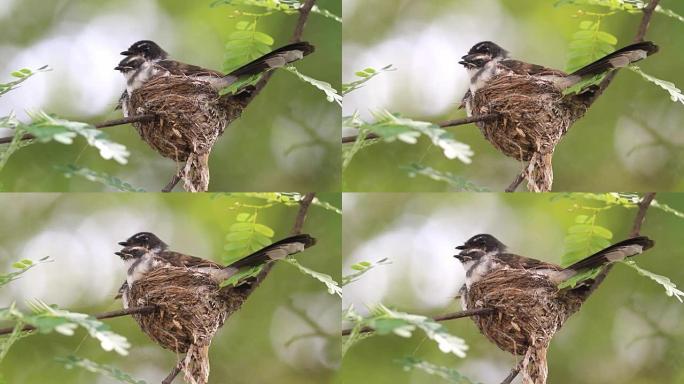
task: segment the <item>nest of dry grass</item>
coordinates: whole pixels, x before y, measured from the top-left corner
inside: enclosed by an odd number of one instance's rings
[[[559,291],[556,285],[543,276],[525,270],[507,269],[491,272],[469,287],[467,298],[468,309],[479,308],[492,308],[497,311],[492,315],[472,317],[482,333],[500,348],[512,354],[523,355],[530,346],[547,345],[553,336],[561,327],[568,317],[577,311],[582,303],[581,297],[572,291],[563,290]]]
[[[227,316],[238,310],[245,300],[248,294],[247,290],[241,287],[227,287],[222,289],[206,274],[179,267],[167,266],[150,271],[132,285],[126,293],[129,306],[138,306],[155,305],[158,309],[149,314],[133,314],[134,318],[144,332],[160,346],[178,353],[187,353],[182,365],[187,382],[201,384],[207,382],[209,374],[208,348],[216,332],[223,324]]]
[[[585,98],[573,96],[565,96],[551,83],[532,76],[511,74],[493,78],[482,88],[477,91],[473,97],[472,112],[474,116],[497,113],[499,118],[476,123],[485,138],[504,154],[517,160],[530,162],[526,174],[529,190],[537,192],[550,191],[553,179],[551,159],[556,146],[572,124],[586,112],[588,105]]]
[[[131,94],[127,107],[131,114],[155,114],[157,119],[147,122],[133,123],[142,139],[163,156],[186,164],[181,173],[188,191],[206,191],[209,179],[208,156],[218,138],[224,131],[227,124],[240,117],[242,111],[249,101],[242,95],[231,95],[221,96],[206,82],[191,79],[184,76],[160,76],[150,80]]]
[[[498,119],[477,123],[484,136],[498,149],[506,155],[522,161],[529,161],[535,152],[552,153],[555,147],[571,125],[586,112],[587,106],[572,97],[566,97],[551,83],[532,76],[511,74],[494,78],[475,93],[473,101],[473,116],[494,113],[499,113]]]

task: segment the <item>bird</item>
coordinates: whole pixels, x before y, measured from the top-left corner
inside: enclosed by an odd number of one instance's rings
[[[207,384],[209,377],[209,347],[215,334],[229,316],[238,311],[251,293],[257,280],[252,273],[241,274],[233,284],[221,284],[227,279],[243,271],[298,253],[315,244],[316,240],[308,234],[294,235],[276,242],[226,266],[204,259],[168,250],[168,245],[151,232],[140,232],[119,243],[123,248],[116,253],[126,264],[126,281],[121,289],[124,308],[135,306],[155,306],[155,311],[145,314],[136,313],[132,315],[145,334],[162,347],[178,354],[185,353],[185,357],[179,359],[177,368],[184,371],[185,381],[194,384]]]
[[[134,126],[143,140],[161,155],[177,162],[179,169],[176,176],[183,180],[185,189],[191,192],[202,192],[208,190],[209,180],[209,155],[216,141],[222,134],[228,124],[239,118],[251,100],[256,88],[248,81],[251,77],[282,67],[299,60],[315,51],[314,46],[307,42],[291,43],[266,54],[226,74],[217,71],[170,59],[169,54],[156,43],[150,40],[140,40],[121,53],[124,57],[115,68],[125,79],[126,88],[118,101],[125,117],[137,115],[154,115],[154,119],[133,122]],[[223,92],[225,88],[242,81],[230,92]]]
[[[208,275],[215,281],[219,283],[231,277],[244,268],[265,264],[271,261],[279,260],[291,255],[298,253],[311,246],[315,245],[316,239],[307,234],[296,235],[285,238],[252,253],[226,266],[220,264],[213,261],[169,250],[169,246],[156,235],[150,232],[139,232],[118,243],[125,248],[114,253],[125,262],[127,270],[127,279],[122,285],[116,298],[125,291],[126,286],[130,286],[144,274],[150,270],[163,265],[188,268]],[[248,283],[248,280],[240,283]]]
[[[508,51],[490,40],[476,43],[459,62],[467,72],[470,83],[461,103],[469,117],[494,114],[495,118],[476,122],[486,139],[507,156],[529,162],[526,176],[530,190],[537,192],[549,191],[553,180],[551,158],[555,147],[574,121],[582,117],[592,102],[597,87],[593,85],[580,86],[576,93],[569,92],[574,85],[642,60],[659,51],[658,46],[650,41],[638,42],[619,49],[571,73],[510,58]]]
[[[568,318],[578,310],[591,292],[592,277],[564,286],[570,279],[584,272],[593,270],[640,254],[654,246],[654,242],[646,236],[638,236],[618,242],[566,267],[507,252],[506,245],[490,234],[477,234],[455,248],[460,251],[455,257],[462,263],[466,273],[464,283],[460,291],[462,309],[490,308],[494,314],[471,317],[482,333],[499,348],[515,355],[524,355],[519,365],[525,384],[545,384],[548,374],[546,353],[552,337]]]

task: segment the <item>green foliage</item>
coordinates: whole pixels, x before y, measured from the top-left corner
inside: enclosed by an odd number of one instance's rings
[[[406,357],[395,361],[401,365],[404,371],[420,370],[430,375],[436,376],[441,378],[452,384],[474,384],[474,382],[461,374],[456,369],[437,365],[414,357]]]
[[[294,66],[288,66],[284,68],[291,73],[295,74],[301,80],[312,85],[325,93],[326,98],[329,102],[333,102],[337,103],[341,107],[342,105],[342,96],[333,88],[331,84],[323,81],[314,79],[308,76],[301,74]]]
[[[216,0],[210,5],[213,7],[221,5],[240,6],[251,6],[265,9],[267,13],[262,15],[269,15],[276,11],[291,15],[299,13],[299,9],[302,7],[303,3],[297,0]],[[342,18],[326,10],[314,5],[311,10],[311,12],[342,23]]]
[[[5,83],[0,83],[0,96],[5,94],[18,87],[20,84],[39,72],[46,72],[52,70],[46,65],[35,70],[32,70],[27,68],[23,68],[19,70],[11,72],[11,75],[18,79]]]
[[[231,225],[226,236],[226,243],[224,247],[226,253],[222,259],[227,265],[238,260],[262,248],[271,244],[274,233],[273,229],[263,224],[258,223],[257,220],[261,207],[253,207],[253,213],[248,213],[244,212],[240,213],[236,216],[236,222]]]
[[[55,359],[58,362],[64,364],[66,369],[81,368],[91,372],[100,374],[114,379],[122,383],[137,384],[146,384],[146,381],[135,379],[130,375],[113,366],[97,363],[93,361],[73,355],[71,355],[64,357],[59,357]]]
[[[572,264],[577,261],[581,260],[610,245],[613,235],[610,230],[595,223],[598,210],[594,210],[593,215],[578,215],[575,219],[575,224],[569,228],[565,240],[565,253],[561,260],[561,264],[565,266]],[[595,278],[601,269],[597,268],[579,274],[559,284],[559,288],[574,287],[580,282],[590,279]]]
[[[28,133],[34,136],[36,141],[42,143],[53,141],[68,145],[73,143],[74,137],[81,136],[87,140],[87,144],[99,150],[100,156],[106,160],[112,159],[121,164],[126,164],[129,153],[124,145],[110,141],[107,134],[89,124],[61,119],[43,112],[39,112],[31,115],[32,121],[27,124],[19,121],[11,115],[6,117],[0,118],[0,128],[7,128],[21,131],[21,134]],[[3,159],[8,155],[4,154]]]
[[[349,337],[356,337],[364,326],[370,327],[379,335],[393,334],[405,338],[410,338],[417,329],[423,331],[427,337],[437,343],[438,348],[444,353],[450,353],[463,358],[468,348],[464,340],[448,333],[445,327],[432,319],[425,316],[406,313],[392,310],[380,303],[373,311],[370,317],[366,318],[362,318],[352,311],[347,311],[347,319],[355,324]]]
[[[374,114],[375,122],[363,122],[361,128],[365,129],[381,137],[384,142],[393,142],[398,140],[408,144],[415,144],[420,136],[424,136],[431,140],[434,145],[442,149],[445,157],[449,159],[457,159],[468,165],[471,161],[472,151],[468,145],[455,140],[453,134],[432,123],[428,122],[413,120],[385,110]]]
[[[342,295],[342,291],[340,285],[329,275],[317,272],[301,265],[296,259],[292,258],[287,258],[282,260],[298,268],[300,272],[310,276],[326,285],[329,294],[334,295],[338,295],[341,299]]]
[[[72,336],[76,328],[80,326],[86,330],[90,336],[100,341],[100,347],[106,351],[114,351],[121,355],[127,355],[130,345],[126,338],[111,331],[109,326],[94,318],[86,314],[72,312],[58,308],[54,305],[49,305],[37,299],[34,299],[28,303],[34,313],[30,315],[23,314],[17,319],[35,327],[39,333],[50,333],[54,331],[67,336]]]
[[[363,275],[372,269],[378,266],[392,264],[388,260],[388,258],[384,258],[372,263],[367,261],[363,261],[352,265],[350,268],[356,271],[351,274],[343,276],[341,285],[344,286],[357,280]]]
[[[360,79],[347,83],[342,84],[341,94],[344,95],[363,87],[366,83],[374,77],[384,72],[395,71],[396,69],[392,67],[392,63],[378,70],[371,67],[369,67],[355,73],[355,75],[360,78]]]
[[[584,6],[586,5],[591,6],[598,6],[606,8],[613,12],[618,11],[625,11],[629,13],[639,13],[648,5],[642,0],[560,0],[555,3],[555,6],[569,5]],[[655,12],[678,20],[684,22],[684,17],[669,9],[666,9],[659,5],[656,5]]]
[[[11,333],[6,337],[0,337],[0,362],[2,362],[5,357],[14,343],[23,337],[26,337],[22,330],[25,324],[21,320],[17,320],[14,325]],[[13,302],[9,308],[0,309],[0,320],[5,320],[12,319],[16,318],[17,311]]]
[[[410,177],[414,177],[418,175],[425,176],[437,181],[442,181],[448,183],[453,189],[453,191],[460,192],[485,192],[489,191],[485,188],[480,187],[469,181],[463,177],[454,174],[450,172],[446,172],[438,171],[433,168],[419,164],[414,163],[404,167],[408,172]]]
[[[639,267],[634,261],[630,260],[625,260],[620,263],[627,265],[632,268],[636,270],[640,275],[647,277],[664,287],[667,296],[674,297],[682,303],[684,303],[684,292],[678,289],[674,283],[668,278],[664,276],[656,274]]]
[[[676,87],[674,83],[663,80],[658,79],[654,77],[644,73],[639,67],[635,66],[630,66],[629,69],[641,75],[644,79],[657,85],[669,93],[670,99],[674,102],[678,102],[684,105],[684,95],[680,89]]]
[[[18,271],[11,272],[4,274],[0,275],[0,287],[1,287],[16,279],[21,275],[30,269],[42,263],[50,262],[52,261],[49,256],[44,257],[35,262],[29,259],[23,259],[12,264],[12,268],[18,269]]]
[[[582,21],[579,25],[579,31],[575,32],[569,46],[568,62],[566,65],[566,71],[572,72],[614,51],[617,43],[617,37],[607,32],[600,30],[601,21],[601,17],[597,17],[596,21]]]
[[[270,35],[256,30],[257,24],[257,17],[252,22],[242,21],[236,23],[236,31],[230,34],[225,47],[225,58],[222,69],[226,72],[230,72],[251,61],[271,51],[275,40]]]
[[[267,203],[258,208],[267,208],[277,204],[282,204],[286,206],[299,206],[300,201],[304,198],[304,195],[296,192],[256,192],[254,193],[226,193],[218,194],[218,196],[233,196],[243,198],[253,198],[262,200]],[[316,196],[312,201],[312,205],[314,205],[341,215],[342,213],[341,209],[327,202],[319,200]],[[235,203],[239,206],[244,206],[244,204]]]
[[[140,188],[134,187],[132,185],[106,173],[92,170],[88,168],[79,166],[72,164],[64,166],[55,166],[55,169],[63,173],[65,177],[70,178],[74,176],[82,177],[90,181],[102,184],[103,185],[108,186],[118,191],[127,192],[145,192],[145,190]]]

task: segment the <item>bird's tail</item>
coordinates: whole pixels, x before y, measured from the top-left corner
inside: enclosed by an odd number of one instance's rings
[[[287,256],[301,252],[305,249],[315,244],[316,239],[307,234],[301,234],[288,237],[259,250],[229,265],[225,268],[241,269],[240,268],[260,265],[272,260],[284,259]]]
[[[591,269],[605,265],[609,263],[622,260],[640,254],[644,251],[653,247],[654,242],[646,236],[640,236],[621,241],[595,253],[565,268],[567,270],[571,270],[577,272]]]
[[[208,160],[209,162],[209,153],[201,154],[191,153],[188,157],[184,166],[180,173],[181,180],[183,181],[184,189],[189,192],[205,192],[208,190],[209,178],[210,178]]]
[[[192,343],[189,348],[183,361],[182,368],[184,372],[184,378],[187,383],[194,384],[207,384],[210,370],[208,350],[209,352],[209,345],[199,346]]]
[[[577,70],[569,75],[570,78],[574,78],[578,80],[607,72],[614,69],[625,67],[630,64],[641,60],[657,52],[659,48],[653,42],[647,41],[635,43],[622,48],[599,59]]]
[[[302,59],[305,56],[315,51],[314,46],[307,42],[296,42],[279,48],[260,57],[232,71],[217,81],[212,81],[212,87],[219,89],[225,88],[238,81],[238,79],[253,75],[257,75],[271,70],[283,67],[288,64]]]
[[[532,192],[547,192],[551,190],[553,181],[553,176],[552,159],[553,153],[552,151],[548,153],[535,152],[529,162],[525,171],[525,177],[527,180],[528,190]]]

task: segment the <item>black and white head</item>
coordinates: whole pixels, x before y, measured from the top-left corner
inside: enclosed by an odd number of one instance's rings
[[[490,41],[486,41],[475,44],[469,51],[468,54],[463,56],[459,64],[463,65],[466,69],[483,68],[489,61],[503,59],[508,57],[508,53],[505,49]]]
[[[127,247],[140,247],[146,250],[156,252],[168,249],[168,245],[158,238],[157,236],[150,232],[139,232],[128,238],[126,241],[120,242],[117,244]]]
[[[118,64],[114,69],[121,72],[124,76],[131,75],[141,68],[146,61],[141,57],[133,56],[131,57],[127,57],[121,60]]]
[[[495,253],[501,253],[506,250],[506,246],[492,235],[486,234],[478,234],[480,235],[473,236],[462,245],[455,248],[461,251],[459,254],[454,256],[463,263],[476,260],[485,255]]]
[[[153,61],[163,60],[168,58],[168,53],[162,49],[159,45],[154,42],[150,40],[141,40],[133,44],[126,50],[120,53],[122,55],[134,57],[141,57],[146,60]]]

